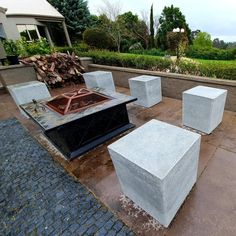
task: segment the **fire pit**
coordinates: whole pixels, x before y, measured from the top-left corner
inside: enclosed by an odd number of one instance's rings
[[[63,115],[64,115],[69,113],[78,112],[82,109],[87,108],[91,106],[97,105],[106,101],[112,98],[110,98],[106,96],[87,89],[79,89],[81,90],[77,90],[70,92],[62,94],[47,102],[46,101],[46,105],[55,111]]]
[[[77,157],[117,135],[135,126],[129,122],[126,104],[134,101],[138,99],[129,96],[111,91],[107,91],[99,89],[95,90],[82,89],[62,94],[48,100],[34,101],[27,104],[21,105],[21,108],[43,129],[44,133],[57,148],[70,160]]]

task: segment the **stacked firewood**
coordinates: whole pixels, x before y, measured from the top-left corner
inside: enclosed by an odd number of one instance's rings
[[[50,86],[52,86],[69,81],[78,82],[83,82],[82,72],[83,73],[84,72],[84,68],[80,65],[79,59],[75,55],[71,55],[63,53],[54,53],[50,55],[37,55],[22,59],[21,63],[26,65],[33,64],[35,67],[36,72],[38,80],[44,82]]]

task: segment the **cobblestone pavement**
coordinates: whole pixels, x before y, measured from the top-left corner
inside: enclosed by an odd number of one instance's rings
[[[64,171],[37,142],[26,131],[15,119],[0,121],[0,235],[93,235],[118,235],[134,235],[129,229],[94,197],[84,186],[77,182]]]

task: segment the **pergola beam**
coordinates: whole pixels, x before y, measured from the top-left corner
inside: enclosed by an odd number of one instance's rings
[[[54,44],[52,40],[47,26],[45,26],[45,30],[46,36],[51,47],[54,47]]]
[[[62,21],[62,24],[63,28],[66,38],[67,43],[69,47],[72,47],[71,41],[69,35],[66,24],[65,25],[65,21]]]

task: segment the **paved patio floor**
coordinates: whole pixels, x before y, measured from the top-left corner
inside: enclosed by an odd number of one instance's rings
[[[71,162],[65,161],[60,153],[54,150],[51,144],[47,142],[39,128],[30,120],[25,119],[18,111],[12,100],[8,94],[2,94],[0,97],[0,119],[15,117],[29,130],[31,134],[39,140],[50,152],[55,160],[63,166],[66,171],[75,177],[88,188],[138,235],[153,235],[157,236],[162,235],[183,235],[220,236],[224,235],[231,236],[236,236],[236,171],[236,112],[225,111],[223,121],[219,127],[210,135],[202,135],[201,148],[197,183],[184,203],[171,224],[167,230],[162,227],[141,209],[123,195],[110,158],[106,147],[111,143],[115,141],[118,137],[91,151],[79,159],[76,159]],[[169,98],[164,98],[161,103],[151,108],[147,109],[132,104],[128,105],[128,109],[131,121],[138,127],[151,119],[157,119],[178,126],[182,127],[182,101]],[[71,86],[66,88],[53,90],[52,94],[57,94],[62,92],[72,90]],[[119,92],[128,94],[129,90],[122,88],[118,88]]]
[[[55,163],[46,150],[40,146],[38,142],[29,135],[16,119],[9,119],[4,121],[0,121],[0,188],[0,235],[64,235],[94,235],[98,236],[111,235],[134,235],[110,210],[105,207],[84,186],[68,175],[58,163]]]

